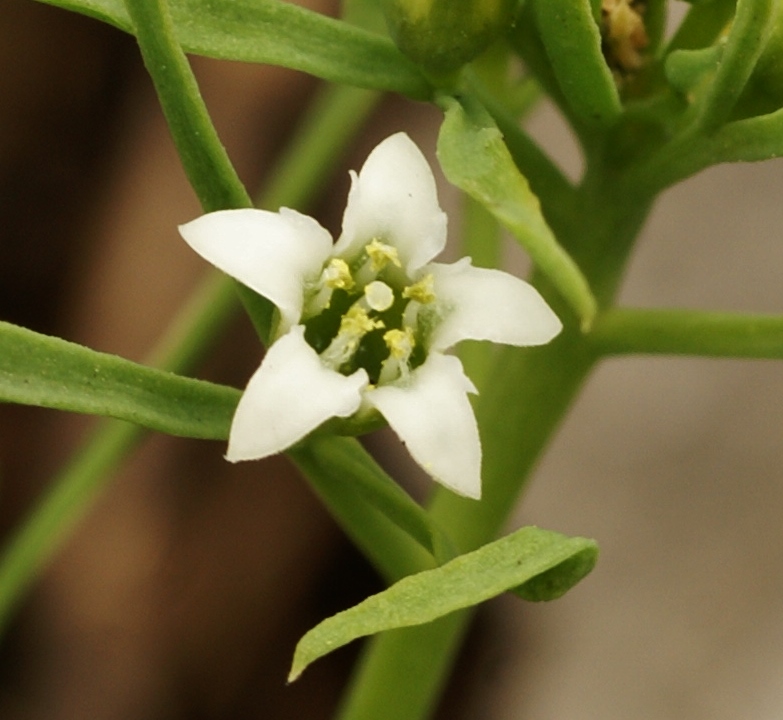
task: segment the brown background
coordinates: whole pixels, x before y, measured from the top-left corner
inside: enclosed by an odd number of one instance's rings
[[[627,358],[605,363],[594,376],[549,452],[515,524],[528,523],[597,538],[603,552],[596,572],[567,598],[547,606],[531,606],[501,598],[482,613],[441,717],[551,720],[778,718],[783,710],[783,632],[781,555],[783,386],[779,363]],[[354,651],[320,662],[290,689],[283,682],[295,639],[320,618],[372,592],[376,582],[283,459],[230,467],[221,460],[221,445],[153,437],[118,476],[20,610],[0,649],[0,718],[129,719],[328,718]],[[179,240],[174,226],[198,214],[198,204],[184,181],[132,41],[115,31],[28,0],[4,0],[0,38],[0,318],[141,360],[205,267]],[[661,199],[634,259],[622,299],[631,304],[783,312],[783,206],[779,201],[783,164],[773,161],[762,166],[717,168],[674,189]],[[197,60],[195,66],[220,132],[248,185],[262,181],[316,83],[293,72]],[[93,421],[38,409],[4,407],[0,409],[0,530],[9,534]],[[323,200],[318,217],[335,231],[347,189],[347,167],[358,167],[370,146],[393,130],[406,129],[431,149],[438,117],[425,107],[385,103],[343,167],[335,169],[334,200]],[[239,317],[199,375],[240,386],[258,362],[260,352],[246,322]],[[579,164],[549,110],[533,117],[534,131],[573,173]]]

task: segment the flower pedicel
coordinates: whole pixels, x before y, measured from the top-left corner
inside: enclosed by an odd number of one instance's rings
[[[354,171],[340,239],[334,244],[330,234],[313,219],[283,207],[278,213],[254,209],[227,210],[207,214],[179,228],[189,245],[209,262],[274,303],[278,311],[275,339],[240,400],[231,427],[227,456],[230,461],[258,459],[286,450],[330,418],[379,412],[403,441],[414,459],[436,480],[457,493],[473,498],[481,497],[481,448],[475,418],[466,393],[477,392],[457,358],[443,353],[463,339],[484,340],[520,346],[544,344],[560,332],[561,323],[536,290],[526,282],[501,271],[473,267],[467,257],[452,265],[430,262],[445,246],[447,218],[439,207],[433,175],[423,155],[407,135],[399,132],[380,143],[370,154],[358,176]]]

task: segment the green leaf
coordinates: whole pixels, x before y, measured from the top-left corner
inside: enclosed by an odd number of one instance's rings
[[[706,86],[703,96],[696,101],[694,108],[696,113],[695,124],[702,133],[706,134],[721,126],[729,117],[749,78],[775,25],[773,21],[777,6],[777,0],[738,0],[736,12],[713,80]]]
[[[532,3],[532,13],[558,83],[572,110],[584,121],[604,127],[610,126],[619,118],[622,108],[615,81],[602,53],[602,41],[589,0],[536,0]]]
[[[385,631],[427,623],[461,609],[473,606],[512,589],[524,597],[537,600],[552,599],[561,595],[589,572],[597,561],[597,548],[594,541],[582,538],[570,538],[534,527],[526,527],[437,568],[405,578],[383,592],[370,597],[358,605],[327,619],[307,633],[297,645],[289,680],[294,681],[311,662],[358,638]]]
[[[393,91],[422,99],[431,95],[429,85],[413,64],[387,38],[281,0],[172,0],[170,7],[177,39],[186,52],[220,59],[285,66],[328,80],[367,88]],[[41,0],[47,3],[94,17],[133,34],[133,25],[121,0]]]
[[[585,278],[574,261],[560,245],[543,217],[539,201],[516,166],[503,140],[502,135],[491,118],[481,106],[466,99],[442,98],[446,116],[438,138],[437,155],[446,178],[487,208],[517,239],[543,274],[548,278],[569,304],[580,319],[583,327],[589,327],[596,312],[596,302]]]
[[[207,439],[226,439],[240,392],[235,389],[150,368],[113,355],[98,352],[58,338],[47,336],[0,321],[0,402],[10,402],[112,417],[173,435]]]
[[[676,50],[669,54],[665,62],[664,68],[667,81],[676,90],[685,96],[691,93],[714,72],[721,60],[725,45],[716,45],[694,50]]]

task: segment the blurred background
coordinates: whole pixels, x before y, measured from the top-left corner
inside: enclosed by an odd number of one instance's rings
[[[660,358],[609,360],[596,371],[540,466],[526,502],[513,521],[596,538],[603,554],[593,575],[557,603],[537,606],[502,597],[481,611],[439,717],[497,720],[680,719],[779,718],[783,715],[783,442],[783,380],[779,363]],[[285,459],[230,466],[222,460],[223,444],[150,436],[113,481],[38,583],[0,643],[0,718],[12,720],[196,720],[329,718],[356,652],[353,646],[319,662],[290,688],[284,680],[296,639],[318,621],[380,587]],[[0,318],[141,361],[207,267],[180,240],[175,226],[199,214],[199,205],[185,181],[132,39],[94,21],[26,0],[1,0],[0,65]],[[783,313],[783,206],[779,201],[783,163],[715,168],[669,191],[657,205],[630,268],[622,299],[632,304]],[[248,187],[260,188],[318,83],[288,70],[193,59],[202,89],[223,140]],[[34,408],[2,406],[0,410],[0,532],[7,538],[97,421]],[[359,167],[370,148],[392,131],[407,129],[424,148],[433,148],[439,116],[428,107],[393,100],[382,103],[314,209],[326,227],[337,231],[348,186],[347,168]],[[238,316],[197,375],[241,387],[259,362],[260,350],[247,321]],[[531,130],[573,176],[580,170],[572,142],[551,109],[542,106],[531,119]],[[374,442],[401,477],[415,474],[386,435]],[[309,0],[311,8],[332,12],[332,0]]]

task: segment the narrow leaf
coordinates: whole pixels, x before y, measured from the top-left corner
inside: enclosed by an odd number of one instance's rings
[[[288,681],[294,681],[311,662],[358,638],[389,630],[423,624],[465,608],[473,606],[512,589],[528,599],[545,600],[560,596],[589,572],[597,561],[597,547],[593,541],[582,538],[570,538],[534,527],[526,527],[437,568],[405,578],[381,593],[370,597],[361,603],[324,621],[307,633],[297,646]]]
[[[778,6],[776,0],[738,0],[736,13],[714,77],[707,87],[703,95],[696,103],[696,114],[695,123],[701,132],[706,134],[716,129],[728,119],[760,56],[774,24],[773,19]]]
[[[603,55],[601,37],[589,0],[535,0],[532,4],[532,13],[562,92],[574,112],[583,120],[606,127],[612,124],[619,118],[622,108],[615,81]]]
[[[467,107],[453,98],[444,98],[443,103],[446,110],[438,141],[437,154],[442,168],[448,180],[486,207],[517,239],[543,274],[547,276],[573,309],[582,322],[583,327],[589,327],[596,312],[596,302],[585,278],[574,261],[560,245],[543,217],[539,201],[516,166],[503,140],[502,135],[488,114],[478,104]]]
[[[225,439],[228,435],[231,419],[240,394],[237,389],[189,378],[147,367],[113,355],[98,352],[58,338],[47,336],[0,321],[0,402],[10,402],[112,417],[173,435],[209,439]]]
[[[373,89],[393,91],[422,99],[430,95],[429,85],[411,62],[385,37],[282,0],[172,0],[170,6],[177,40],[186,52],[221,59],[277,65],[299,70],[327,80]],[[122,0],[40,0],[47,3],[91,16],[115,26],[126,32],[133,33],[133,26]]]

